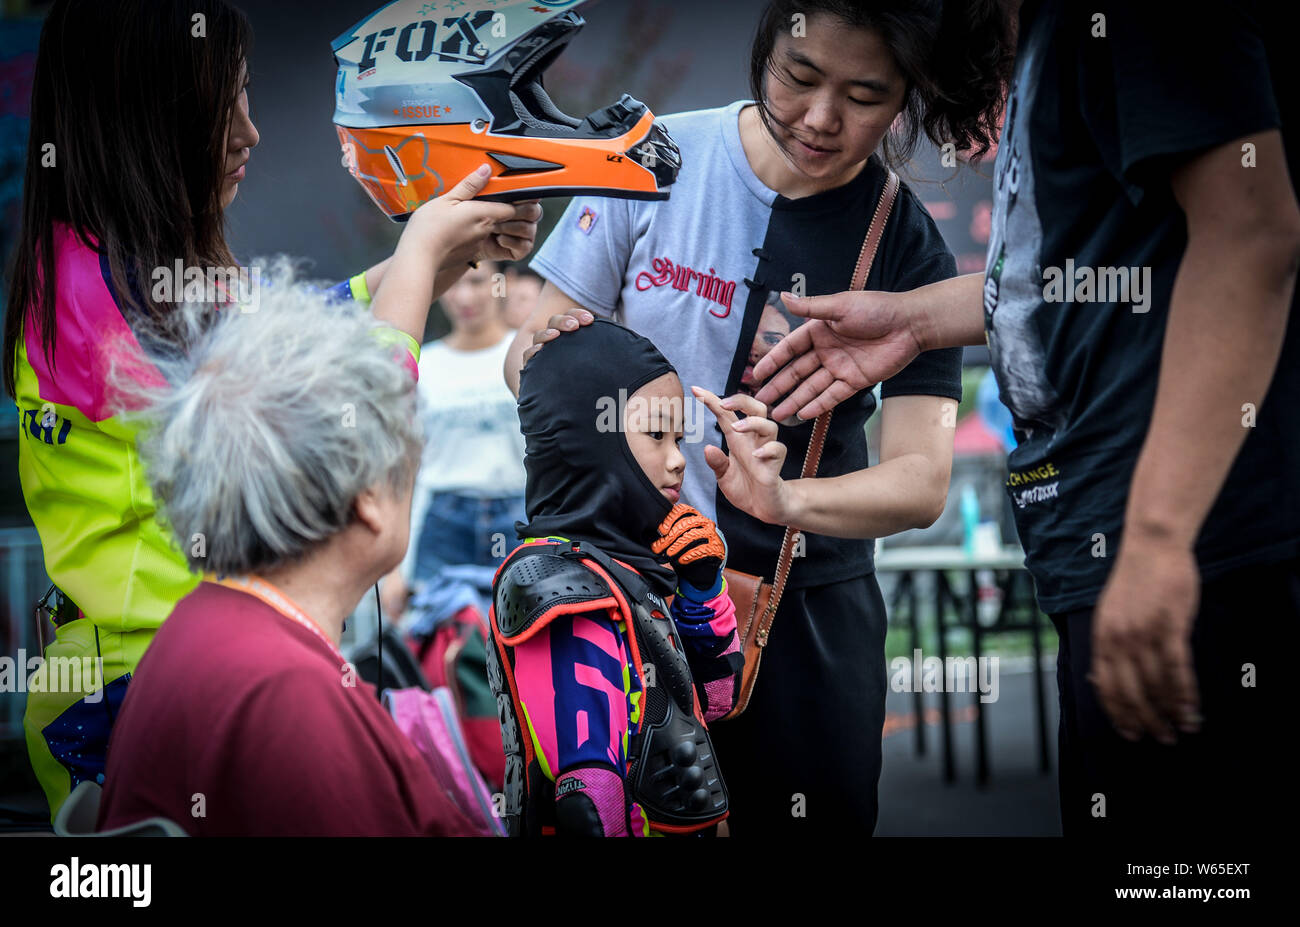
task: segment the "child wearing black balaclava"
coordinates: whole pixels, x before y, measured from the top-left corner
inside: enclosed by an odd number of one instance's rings
[[[733,605],[723,585],[726,545],[713,522],[677,500],[686,463],[680,452],[684,406],[682,387],[672,366],[648,340],[614,323],[600,320],[549,345],[523,368],[518,413],[526,441],[527,523],[516,526],[525,543],[555,539],[592,545],[638,573],[654,594],[671,601],[669,612],[680,634],[705,722],[721,717],[733,708],[742,663]],[[642,666],[634,665],[632,629],[603,610],[557,617],[513,651],[513,674],[532,744],[555,787],[556,802],[580,790],[594,805],[593,829],[607,836],[648,834],[649,825],[625,784],[628,739],[640,722],[647,680]]]

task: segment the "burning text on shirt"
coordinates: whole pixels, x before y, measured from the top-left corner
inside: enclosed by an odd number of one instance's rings
[[[718,278],[711,267],[706,275],[685,265],[674,264],[668,257],[652,259],[653,273],[643,271],[637,274],[636,283],[639,292],[670,283],[673,288],[684,292],[694,288],[695,294],[724,307],[725,311],[708,310],[716,317],[725,318],[730,314],[736,283]]]

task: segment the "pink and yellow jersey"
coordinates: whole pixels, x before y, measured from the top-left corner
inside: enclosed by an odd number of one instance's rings
[[[176,603],[196,586],[200,578],[190,572],[184,556],[155,516],[156,509],[135,446],[136,431],[110,413],[106,382],[107,346],[120,342],[134,346],[135,338],[109,283],[107,259],[79,240],[69,227],[60,224],[55,231],[56,316],[57,338],[52,364],[42,348],[32,314],[27,314],[18,348],[16,372],[16,402],[20,416],[19,473],[25,501],[41,540],[47,573],[95,625],[104,630],[126,631],[158,627]]]

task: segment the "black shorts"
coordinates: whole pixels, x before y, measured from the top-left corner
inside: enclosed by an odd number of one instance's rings
[[[713,722],[711,730],[722,774],[730,793],[732,814],[728,822],[731,835],[746,836],[776,833],[869,835],[875,828],[887,681],[885,654],[886,609],[874,574],[840,582],[785,592],[777,612],[750,705],[739,719]]]

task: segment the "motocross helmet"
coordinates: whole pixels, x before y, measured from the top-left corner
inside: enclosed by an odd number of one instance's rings
[[[677,146],[646,106],[625,93],[618,101],[579,120],[560,111],[542,87],[542,75],[585,22],[574,10],[587,0],[462,0],[447,7],[453,15],[434,15],[439,3],[394,0],[367,17],[331,43],[338,66],[334,120],[343,151],[343,163],[380,208],[394,221],[404,221],[417,206],[439,195],[485,161],[493,172],[480,198],[507,202],[553,196],[588,194],[639,199],[666,199],[682,163]]]

